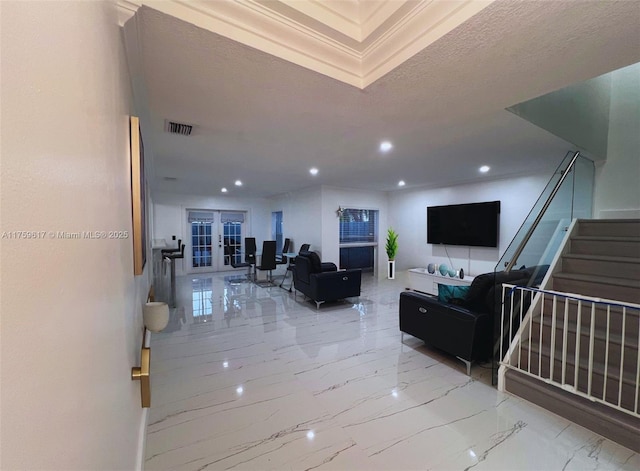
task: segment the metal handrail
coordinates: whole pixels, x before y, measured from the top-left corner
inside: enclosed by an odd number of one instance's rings
[[[556,184],[550,195],[547,199],[526,235],[519,245],[505,269],[505,272],[509,272],[517,262],[518,257],[521,255],[524,249],[544,215],[568,174],[573,167],[577,159],[580,155],[580,151],[576,151],[567,167],[563,172],[560,179]]]

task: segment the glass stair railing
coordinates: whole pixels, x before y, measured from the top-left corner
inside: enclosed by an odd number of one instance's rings
[[[526,267],[550,265],[560,248],[572,220],[577,218],[592,219],[595,169],[594,162],[577,152],[570,151],[565,156],[526,218],[510,244],[494,268],[496,276],[502,272],[509,272]],[[500,351],[500,345],[508,346],[512,339],[500,339],[500,313],[494,312],[494,353],[492,365],[494,385],[497,380],[497,369],[500,358],[505,352]],[[540,273],[535,273],[527,286],[531,286],[540,281]],[[500,305],[500,300],[496,299],[496,311]],[[495,290],[497,296],[500,290]]]

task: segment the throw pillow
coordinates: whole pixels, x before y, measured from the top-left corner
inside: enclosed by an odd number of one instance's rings
[[[460,304],[455,300],[460,300],[465,298],[470,288],[469,286],[462,286],[450,285],[438,284],[438,301],[444,303]]]

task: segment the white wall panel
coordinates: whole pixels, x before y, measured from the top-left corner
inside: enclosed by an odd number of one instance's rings
[[[466,274],[475,275],[492,271],[500,256],[507,247],[551,176],[532,176],[436,189],[424,189],[390,192],[389,205],[389,224],[394,227],[399,234],[399,249],[397,261],[397,270],[405,270],[412,267],[423,267],[430,263],[444,263],[457,269],[463,268]],[[431,206],[480,202],[501,200],[500,239],[498,248],[435,246],[427,243],[427,207]]]

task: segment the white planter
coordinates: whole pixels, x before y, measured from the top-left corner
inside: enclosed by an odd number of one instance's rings
[[[388,279],[395,279],[395,260],[389,260],[388,263]]]
[[[166,302],[148,302],[143,307],[143,321],[148,330],[155,332],[160,332],[167,326],[169,319],[169,308]]]

